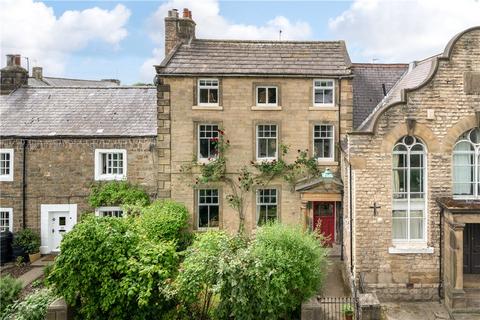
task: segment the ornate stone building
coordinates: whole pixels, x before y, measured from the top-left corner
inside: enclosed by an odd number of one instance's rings
[[[480,27],[474,27],[459,34],[450,41],[442,54],[411,63],[408,70],[378,104],[367,106],[371,111],[348,135],[343,148],[342,176],[346,186],[344,194],[346,265],[352,277],[367,291],[377,292],[384,299],[404,299],[431,300],[444,297],[448,307],[454,310],[480,308],[480,297],[476,288],[480,281],[480,223],[479,206],[480,175],[479,166],[480,128]],[[362,112],[361,107],[354,106],[354,114]]]

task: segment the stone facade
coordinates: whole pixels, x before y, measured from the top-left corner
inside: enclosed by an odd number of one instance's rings
[[[196,126],[200,123],[217,123],[224,128],[227,139],[232,143],[227,155],[228,160],[227,173],[236,179],[236,175],[242,167],[255,160],[255,125],[259,123],[276,123],[279,129],[279,144],[290,146],[290,151],[286,157],[286,162],[294,162],[298,149],[312,149],[312,125],[324,123],[333,124],[335,128],[335,145],[339,146],[339,132],[342,136],[351,128],[352,114],[352,92],[351,79],[336,80],[336,91],[335,106],[328,108],[313,108],[312,96],[313,78],[288,78],[220,77],[220,106],[210,110],[196,106],[195,97],[197,77],[170,77],[162,78],[162,84],[158,86],[161,106],[159,116],[163,124],[169,123],[170,137],[166,133],[162,139],[170,139],[171,149],[170,153],[171,165],[165,156],[165,168],[171,168],[171,197],[175,200],[184,203],[193,214],[192,223],[196,225],[195,193],[191,176],[181,172],[182,166],[191,162],[197,154]],[[304,224],[304,218],[300,210],[301,206],[300,194],[292,191],[290,186],[279,179],[271,182],[271,186],[279,188],[279,219],[283,222],[293,224]],[[254,91],[255,83],[269,84],[278,86],[281,109],[263,111],[254,109]],[[228,186],[220,185],[221,200],[220,205],[220,227],[230,231],[237,231],[239,220],[237,214],[227,203],[225,196],[231,192]],[[246,215],[246,228],[250,231],[255,229],[256,221],[255,193],[253,191],[247,202]],[[328,168],[334,172],[338,172],[339,155],[336,151],[335,161],[320,163],[322,169]],[[339,105],[341,110],[339,119]]]
[[[354,270],[353,276],[356,280],[365,284],[367,290],[376,292],[381,299],[429,300],[437,298],[442,278],[439,273],[441,269],[440,263],[447,263],[448,257],[444,257],[445,261],[440,261],[440,247],[440,208],[436,201],[438,197],[452,197],[452,149],[459,136],[467,130],[479,126],[475,114],[480,111],[480,96],[471,89],[466,81],[470,75],[480,73],[480,28],[476,27],[465,32],[449,44],[443,55],[433,58],[432,70],[425,81],[414,88],[401,91],[402,101],[380,111],[373,117],[372,131],[354,132],[348,135],[348,148],[344,159],[352,166],[352,181],[349,182],[348,170],[344,170],[343,175],[344,181],[351,183],[354,190],[353,201],[353,257],[350,257],[350,250],[346,250],[347,261],[353,258]],[[421,139],[426,145],[426,186],[426,241],[423,253],[393,253],[396,246],[392,241],[392,151],[394,144],[404,135],[413,135]],[[375,202],[379,208],[375,217],[372,207]],[[350,234],[349,225],[345,223],[345,235]],[[349,208],[345,206],[345,218],[349,216]],[[480,215],[476,215],[476,223],[480,222]],[[449,286],[447,276],[445,286]],[[348,197],[347,190],[344,198]]]
[[[25,150],[26,154],[26,185],[25,226],[40,232],[40,205],[45,204],[77,204],[77,214],[95,211],[87,204],[87,198],[91,186],[94,182],[95,149],[127,149],[127,181],[137,184],[145,188],[152,198],[156,198],[159,187],[159,183],[155,169],[157,161],[157,142],[155,137],[123,138],[99,138],[92,137],[88,138],[46,138],[28,139]],[[12,182],[4,181],[0,182],[0,207],[13,208],[13,223],[14,231],[20,230],[23,226],[22,190],[23,158],[23,143],[21,138],[2,138],[0,148],[14,148],[14,176]]]

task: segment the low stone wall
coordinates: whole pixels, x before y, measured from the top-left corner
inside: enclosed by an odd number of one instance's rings
[[[46,320],[68,320],[73,319],[73,314],[71,308],[69,307],[68,306],[63,298],[59,298],[53,302],[49,305],[47,309]]]

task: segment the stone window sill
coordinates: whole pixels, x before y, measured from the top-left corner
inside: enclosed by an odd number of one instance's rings
[[[192,106],[192,110],[196,110],[213,111],[223,111],[223,106],[202,106],[194,105],[196,106]]]
[[[434,249],[435,248],[424,245],[425,246],[420,246],[410,245],[412,246],[404,245],[398,245],[393,247],[389,247],[388,252],[390,254],[432,254],[434,253]]]
[[[198,228],[195,230],[193,231],[199,233],[203,233],[209,231],[216,231],[220,230],[219,227],[209,227],[205,228]]]
[[[338,161],[330,160],[318,160],[317,158],[317,164],[321,166],[323,166],[334,165],[334,166],[338,165]]]
[[[281,111],[282,109],[282,107],[280,106],[253,106],[252,105],[251,110],[256,111]]]
[[[338,111],[338,108],[336,106],[328,105],[326,106],[312,106],[307,109],[310,111]]]

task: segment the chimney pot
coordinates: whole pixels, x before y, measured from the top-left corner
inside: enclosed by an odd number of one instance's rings
[[[193,20],[192,15],[192,11],[189,10],[189,18]]]
[[[183,11],[183,18],[189,18],[189,12],[188,8],[184,8]]]
[[[33,67],[32,70],[32,77],[38,80],[42,80],[43,78],[43,68],[41,67]]]
[[[168,13],[168,17],[173,18],[178,18],[178,10],[176,9],[171,9],[173,10],[169,10]]]
[[[17,66],[21,66],[21,55],[17,55],[19,54],[15,55],[15,65]]]

